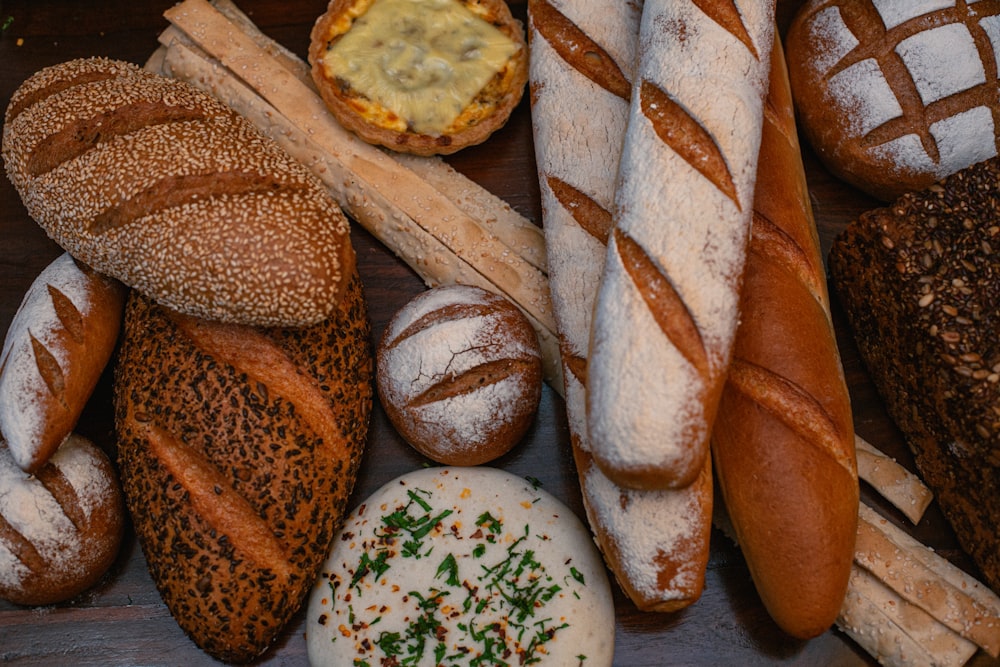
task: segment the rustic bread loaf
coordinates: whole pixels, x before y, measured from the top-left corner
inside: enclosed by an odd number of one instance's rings
[[[916,465],[955,531],[962,547],[972,556],[990,587],[1000,592],[1000,513],[998,447],[1000,440],[1000,310],[1000,272],[996,254],[1000,244],[1000,210],[997,206],[1000,159],[994,158],[965,169],[923,191],[905,194],[890,206],[865,212],[834,241],[829,260],[833,286],[845,309],[861,355],[888,410],[914,453]]]
[[[877,198],[889,202],[905,192],[922,189],[960,169],[997,155],[1000,138],[997,51],[1000,40],[1000,1],[988,0],[972,3],[928,3],[905,0],[874,1],[810,0],[800,8],[788,30],[786,42],[793,93],[802,131],[821,160],[835,175]]]
[[[111,357],[118,339],[127,289],[118,281],[99,274],[64,253],[44,269],[31,285],[11,323],[0,354],[0,432],[15,462],[30,474],[43,465],[75,427],[79,417]]]
[[[95,585],[112,565],[119,551],[125,522],[125,510],[117,474],[108,456],[90,441],[75,433],[69,435],[59,449],[31,476],[16,464],[5,444],[0,440],[0,598],[21,605],[46,605],[68,600]]]
[[[528,6],[530,54],[531,111],[554,315],[559,335],[566,411],[582,497],[590,527],[608,565],[628,597],[639,609],[667,611],[682,608],[698,599],[704,586],[704,572],[708,557],[712,507],[712,480],[710,466],[698,483],[681,490],[647,491],[624,488],[612,483],[594,463],[586,425],[586,372],[593,307],[610,233],[616,175],[623,141],[635,62],[641,7],[633,3],[615,4],[613,9],[601,0],[532,0]]]
[[[823,261],[808,194],[781,44],[777,40],[772,54],[769,95],[766,99],[751,236],[741,297],[741,320],[736,336],[731,363],[713,429],[712,450],[718,485],[736,537],[763,603],[776,623],[791,635],[808,640],[832,627],[844,600],[851,572],[858,518],[859,494],[851,405],[832,322]]]
[[[199,319],[167,310],[134,291],[126,308],[124,335],[115,381],[115,402],[121,472],[125,496],[152,578],[176,621],[201,649],[224,662],[246,662],[263,654],[301,605],[338,528],[355,479],[367,433],[373,390],[368,321],[360,283],[356,273],[332,318],[305,328],[256,328]]]
[[[650,489],[685,487],[700,475],[708,455],[710,434],[738,320],[738,299],[749,229],[774,19],[774,2],[680,2],[649,0],[643,6],[639,56],[622,155],[613,214],[614,224],[595,307],[587,382],[588,427],[596,463],[619,486]]]
[[[449,154],[482,142],[504,125],[522,97],[527,78],[528,50],[520,22],[513,18],[505,0],[330,0],[326,12],[318,18],[312,31],[309,52],[313,80],[327,106],[340,123],[366,141],[397,151],[422,155]]]
[[[377,386],[381,403],[392,424],[411,446],[435,461],[451,465],[480,465],[511,451],[533,423],[541,395],[542,367],[537,336],[529,321],[513,303],[500,295],[475,286],[452,285],[433,288],[414,297],[395,314],[384,332],[377,349]]]
[[[438,467],[410,472],[384,484],[350,514],[310,596],[306,628],[309,662],[315,667],[343,667],[349,665],[514,665],[610,667],[614,653],[614,605],[605,569],[584,525],[562,502],[529,481],[492,467]]]
[[[188,84],[161,77],[124,62],[93,58],[67,62],[37,72],[17,89],[6,112],[2,149],[7,173],[29,211],[50,236],[76,258],[176,310],[201,317],[254,325],[297,326],[317,323],[332,314],[355,265],[346,218],[315,176],[225,105]]]

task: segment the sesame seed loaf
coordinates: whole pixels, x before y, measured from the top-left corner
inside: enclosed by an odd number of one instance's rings
[[[37,72],[17,89],[6,112],[2,150],[7,173],[29,212],[58,244],[98,271],[118,279],[172,309],[200,317],[262,326],[300,326],[318,323],[334,310],[355,262],[346,217],[316,178],[229,107],[186,83],[162,77],[125,62],[92,58],[66,62]]]
[[[850,224],[834,243],[829,258],[833,286],[845,308],[862,357],[892,416],[912,449],[920,473],[934,491],[963,548],[974,558],[990,587],[1000,591],[1000,497],[1000,401],[1000,265],[995,254],[1000,245],[1000,213],[997,184],[1000,179],[1000,159],[995,158],[967,168],[928,189],[905,195],[888,207],[867,212]]]
[[[334,316],[315,326],[300,328],[256,328],[198,319],[167,310],[134,291],[127,304],[122,348],[115,378],[115,403],[121,473],[126,502],[153,579],[163,599],[182,629],[207,653],[225,662],[247,662],[263,654],[304,601],[343,517],[366,439],[373,394],[369,326],[359,279],[355,276]]]

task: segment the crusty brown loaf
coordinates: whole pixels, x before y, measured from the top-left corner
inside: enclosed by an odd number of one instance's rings
[[[905,195],[890,206],[869,211],[850,224],[834,242],[829,258],[833,286],[845,308],[861,355],[889,411],[912,449],[919,472],[932,490],[964,549],[973,557],[990,587],[1000,592],[1000,543],[996,526],[1000,526],[1000,411],[1000,310],[1000,267],[996,255],[1000,244],[1000,159],[992,159],[961,171],[926,190]]]
[[[355,277],[333,317],[309,328],[263,329],[218,323],[170,312],[135,292],[127,304],[123,343],[114,381],[120,467],[126,501],[155,584],[178,623],[203,650],[222,661],[247,662],[263,653],[303,602],[341,520],[353,486],[367,434],[373,390],[366,310],[359,279]]]
[[[648,491],[624,488],[611,482],[593,461],[586,423],[586,374],[592,310],[610,233],[615,181],[625,129],[638,36],[641,7],[633,3],[617,3],[612,10],[604,0],[530,0],[528,10],[531,50],[530,81],[532,118],[554,315],[558,326],[568,424],[581,493],[590,528],[606,562],[629,599],[641,610],[670,611],[690,605],[701,596],[709,552],[712,506],[712,477],[709,460],[696,484],[680,490]]]
[[[791,82],[801,129],[816,153],[833,174],[887,203],[906,192],[922,189],[960,169],[998,154],[1000,126],[995,120],[1000,110],[996,51],[1000,36],[1000,2],[989,0],[972,3],[938,3],[930,10],[929,4],[900,0],[879,3],[872,0],[809,0],[797,11],[786,37]]]
[[[31,285],[11,323],[0,356],[0,431],[16,463],[27,472],[33,472],[45,463],[74,428],[105,367],[111,358],[118,338],[127,289],[117,280],[101,275],[64,253],[47,266]]]
[[[770,50],[774,27],[774,2],[690,2],[648,0],[643,4],[638,61],[618,176],[612,229],[594,311],[587,379],[588,428],[595,462],[612,481],[623,487],[646,489],[684,488],[700,474],[709,455],[709,439],[737,325],[739,292],[748,239]]]
[[[0,598],[22,605],[47,605],[67,600],[95,585],[112,565],[119,551],[125,522],[125,510],[117,474],[108,456],[90,441],[74,433],[69,435],[56,453],[31,476],[16,466],[4,442],[0,439]]]
[[[300,326],[319,322],[333,312],[355,264],[347,220],[315,176],[225,105],[188,84],[149,73],[129,63],[91,57],[40,70],[17,89],[6,112],[2,150],[7,173],[29,211],[50,236],[76,258],[179,311],[210,319],[269,326]]]
[[[754,204],[754,219],[741,300],[741,321],[736,336],[732,361],[713,430],[712,446],[716,475],[728,515],[762,601],[777,624],[789,634],[806,640],[831,628],[841,608],[851,572],[857,526],[859,495],[851,406],[831,320],[824,265],[810,205],[780,41],[772,53],[770,87],[766,104]]]
[[[435,461],[450,465],[479,465],[495,459],[514,448],[534,421],[541,394],[542,370],[538,339],[529,321],[513,303],[500,295],[475,286],[452,285],[433,288],[414,297],[395,314],[384,332],[377,349],[377,386],[381,403],[392,424],[411,446]]]
[[[358,8],[372,3],[359,0],[330,0],[325,13],[318,18],[311,33],[309,57],[313,79],[322,98],[340,123],[366,141],[398,151],[420,155],[451,154],[465,147],[482,143],[505,124],[522,97],[527,79],[528,50],[521,23],[513,18],[505,0],[459,0],[513,41],[518,47],[503,69],[492,78],[448,129],[438,135],[414,131],[405,121],[382,107],[342,79],[332,79],[323,64],[324,53],[340,38],[349,31],[358,17]],[[379,109],[386,117],[402,123],[401,127],[388,126],[364,111],[368,107]]]

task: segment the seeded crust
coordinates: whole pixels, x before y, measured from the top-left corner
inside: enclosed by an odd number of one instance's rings
[[[331,0],[325,13],[318,18],[312,30],[309,54],[313,78],[326,105],[341,124],[367,142],[401,152],[423,155],[450,154],[468,146],[479,144],[504,125],[522,97],[528,78],[528,48],[521,23],[512,16],[504,0],[459,0],[468,8],[502,32],[520,46],[502,71],[498,72],[448,129],[440,135],[430,135],[389,127],[386,123],[400,120],[393,113],[349,86],[344,80],[332,80],[324,70],[321,60],[323,55],[354,23],[351,13],[358,5],[367,4],[370,0]]]
[[[1000,395],[1000,267],[996,253],[1000,248],[1000,160],[992,159],[959,172],[931,188],[901,197],[893,205],[863,214],[834,242],[829,259],[833,285],[845,308],[862,357],[891,415],[905,436],[924,480],[934,491],[963,548],[974,558],[990,587],[1000,592],[1000,495]]]
[[[6,113],[2,150],[7,173],[30,213],[53,239],[76,258],[138,290],[174,310],[201,317],[261,326],[304,326],[320,322],[334,310],[355,263],[347,219],[314,175],[227,106],[188,84],[149,73],[129,63],[93,57],[67,62],[35,73],[15,92]]]
[[[263,654],[301,605],[341,523],[366,441],[373,395],[369,326],[359,280],[355,275],[335,316],[317,326],[295,329],[261,329],[200,320],[171,312],[133,291],[126,312],[123,344],[115,378],[115,402],[121,474],[126,501],[155,585],[180,626],[200,648],[219,660],[243,664]]]

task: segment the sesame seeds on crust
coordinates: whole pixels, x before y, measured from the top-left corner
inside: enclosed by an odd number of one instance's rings
[[[269,326],[298,326],[316,323],[328,316],[339,300],[354,262],[347,219],[317,179],[227,106],[185,83],[152,74],[130,64],[96,58],[73,61],[43,70],[27,80],[11,99],[2,150],[7,172],[30,213],[54,240],[79,259],[183,313],[224,321]],[[58,164],[46,159],[31,161],[39,150],[69,157]]]

